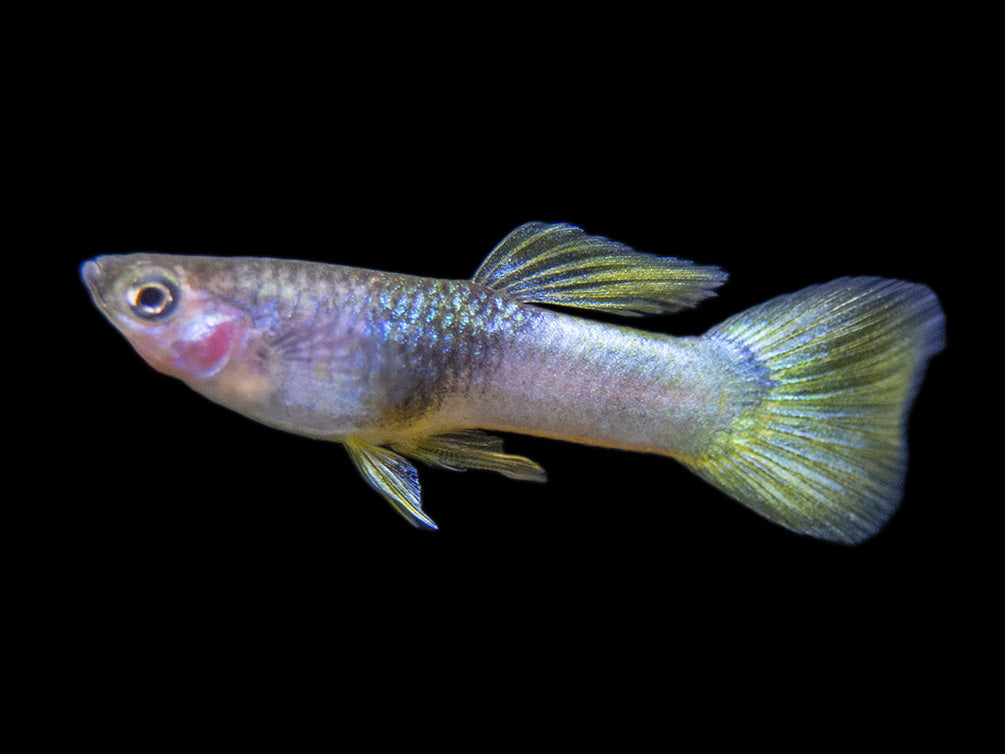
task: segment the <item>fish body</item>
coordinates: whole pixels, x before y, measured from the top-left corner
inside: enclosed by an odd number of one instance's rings
[[[726,321],[701,337],[675,337],[587,319],[540,306],[552,304],[631,315],[676,311],[710,297],[727,276],[716,268],[639,252],[568,225],[527,223],[498,244],[471,280],[443,280],[313,262],[258,258],[224,258],[142,254],[98,257],[80,270],[96,305],[151,366],[229,408],[278,429],[342,443],[365,478],[414,524],[436,527],[423,509],[414,460],[445,468],[493,470],[515,479],[544,480],[543,469],[529,459],[504,453],[496,430],[671,456],[756,511],[795,531],[841,542],[856,543],[876,532],[898,506],[906,453],[903,438],[906,415],[929,358],[942,347],[942,314],[935,296],[925,286],[875,278],[848,278],[784,296]]]

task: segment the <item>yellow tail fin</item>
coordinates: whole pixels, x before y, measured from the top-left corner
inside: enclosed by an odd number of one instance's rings
[[[876,278],[844,278],[774,299],[731,318],[709,331],[705,336],[726,343],[756,369],[766,370],[771,386],[761,403],[740,415],[729,432],[720,434],[703,457],[685,462],[693,471],[755,511],[798,533],[849,544],[860,543],[880,530],[900,504],[906,464],[905,428],[907,415],[929,360],[944,346],[944,316],[935,295],[923,285]]]

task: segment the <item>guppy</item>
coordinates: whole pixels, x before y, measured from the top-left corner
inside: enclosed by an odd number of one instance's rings
[[[783,295],[730,318],[701,336],[674,337],[581,318],[539,304],[639,315],[678,311],[710,297],[727,276],[715,267],[643,253],[570,225],[533,222],[516,228],[490,253],[471,280],[444,280],[304,261],[139,254],[103,256],[84,263],[80,272],[97,307],[151,366],[228,408],[281,430],[342,443],[364,478],[415,525],[436,528],[422,508],[415,460],[450,469],[487,469],[515,479],[544,481],[544,470],[530,459],[504,453],[496,430],[670,456],[752,510],[798,533],[855,544],[878,532],[900,504],[906,461],[905,424],[928,361],[944,344],[944,317],[936,296],[924,285],[873,277],[843,278]]]

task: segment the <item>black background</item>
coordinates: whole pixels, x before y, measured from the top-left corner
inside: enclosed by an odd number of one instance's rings
[[[546,600],[611,588],[620,599],[650,599],[667,588],[690,590],[705,579],[745,579],[760,571],[766,585],[788,570],[802,589],[877,590],[918,567],[933,568],[927,554],[945,525],[938,456],[948,409],[944,391],[952,352],[935,359],[911,419],[911,467],[902,510],[878,538],[854,550],[816,542],[777,530],[664,459],[521,437],[506,438],[509,450],[535,458],[550,474],[546,486],[513,482],[492,475],[421,469],[427,510],[441,527],[437,533],[414,530],[360,480],[340,446],[280,434],[211,404],[182,385],[151,371],[89,304],[83,286],[71,287],[76,375],[73,404],[87,490],[99,495],[71,508],[73,530],[89,532],[80,554],[100,574],[171,588],[189,581],[195,598],[263,589],[286,595],[368,583],[417,590],[505,588]],[[266,162],[237,134],[217,135],[219,153],[197,138],[153,146],[130,137],[135,163],[87,164],[77,187],[86,196],[67,214],[76,242],[59,256],[59,274],[70,278],[89,256],[135,250],[295,257],[445,277],[467,278],[507,230],[527,220],[565,221],[647,250],[720,265],[732,275],[718,298],[687,314],[635,321],[638,326],[675,334],[698,334],[727,316],[777,294],[846,274],[898,276],[946,289],[937,215],[924,196],[925,175],[902,154],[879,159],[873,133],[843,140],[830,130],[778,142],[762,131],[737,135],[724,128],[718,136],[679,134],[664,155],[632,150],[598,167],[590,143],[545,154],[510,152],[491,143],[400,142],[400,133],[361,143],[344,136],[330,145],[329,160],[295,148]]]
[[[125,668],[127,654],[188,666],[212,658],[252,675],[246,664],[328,666],[349,657],[470,657],[473,675],[488,659],[537,657],[577,670],[758,656],[805,658],[834,672],[892,651],[932,617],[960,608],[967,519],[976,504],[944,456],[960,440],[950,382],[959,353],[961,288],[951,270],[961,247],[955,153],[946,147],[931,90],[937,68],[905,70],[897,60],[850,68],[845,58],[804,67],[763,51],[757,66],[704,64],[631,89],[597,71],[585,80],[570,70],[516,82],[494,77],[459,78],[454,62],[421,73],[404,68],[363,78],[349,65],[331,79],[299,76],[314,65],[333,68],[320,52],[276,73],[271,64],[180,73],[169,59],[129,78],[119,65],[66,78],[43,134],[45,157],[26,193],[41,216],[31,247],[57,288],[60,357],[38,383],[52,379],[48,435],[37,452],[51,462],[37,479],[23,531],[24,571],[43,577],[45,603],[78,628],[67,656],[91,648]],[[135,251],[292,257],[442,277],[468,278],[499,238],[526,220],[566,221],[641,249],[719,265],[731,274],[719,296],[692,312],[634,322],[653,331],[691,335],[772,296],[844,275],[881,275],[928,283],[947,311],[949,349],[933,361],[910,420],[910,469],[901,510],[881,534],[855,549],[801,538],[762,520],[667,459],[508,435],[506,449],[541,462],[550,476],[545,485],[514,482],[486,473],[420,469],[426,510],[441,527],[437,532],[414,530],[362,481],[339,446],[276,432],[219,407],[147,367],[91,305],[76,273],[81,262],[98,254]]]

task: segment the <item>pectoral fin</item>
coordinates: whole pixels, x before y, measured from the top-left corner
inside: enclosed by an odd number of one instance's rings
[[[391,450],[349,438],[343,442],[354,464],[371,486],[379,492],[408,520],[414,525],[434,529],[438,528],[431,518],[422,511],[421,502],[421,489],[415,467],[400,455]]]
[[[503,439],[478,430],[466,430],[432,436],[415,443],[394,445],[394,449],[411,458],[419,460],[432,466],[456,470],[475,469],[494,471],[512,479],[532,481],[545,481],[545,473],[542,467],[525,457],[502,453]]]
[[[473,281],[504,292],[525,303],[544,303],[604,311],[625,316],[671,312],[692,307],[714,294],[714,289],[726,280],[727,274],[715,266],[700,266],[685,260],[636,252],[627,246],[602,237],[591,236],[573,225],[530,222],[515,229],[495,247],[476,272]]]

